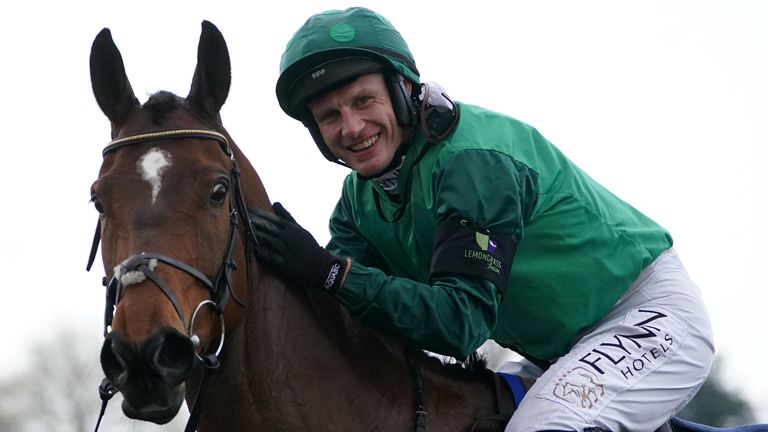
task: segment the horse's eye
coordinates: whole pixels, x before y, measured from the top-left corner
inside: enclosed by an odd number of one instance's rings
[[[91,201],[96,209],[100,215],[104,215],[104,209],[101,203],[97,197],[92,195],[91,200]]]
[[[212,193],[210,197],[210,202],[215,204],[219,204],[223,203],[226,198],[228,191],[228,185],[220,183],[213,187]]]

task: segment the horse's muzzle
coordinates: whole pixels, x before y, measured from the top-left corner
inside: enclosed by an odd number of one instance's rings
[[[171,328],[164,328],[157,331],[140,344],[136,344],[123,337],[119,332],[113,331],[106,336],[101,352],[101,360],[102,368],[107,378],[123,395],[123,412],[130,418],[162,424],[169,422],[177,413],[184,399],[184,384],[194,364],[195,354],[193,345],[189,338]]]

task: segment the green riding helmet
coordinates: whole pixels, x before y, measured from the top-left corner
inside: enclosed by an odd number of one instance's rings
[[[417,90],[420,83],[419,74],[412,55],[405,41],[400,34],[386,18],[366,8],[355,7],[344,10],[331,10],[311,16],[294,35],[287,45],[281,59],[279,76],[276,87],[277,98],[282,109],[290,116],[303,122],[313,132],[314,121],[309,118],[306,103],[313,96],[352,81],[361,75],[382,71],[389,77],[387,82],[398,119],[401,123],[412,122],[402,110],[412,111],[410,95],[404,95],[403,78],[412,82]]]

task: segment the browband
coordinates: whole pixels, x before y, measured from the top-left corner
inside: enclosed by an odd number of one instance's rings
[[[233,155],[230,149],[228,140],[225,135],[215,131],[202,129],[174,129],[168,130],[136,134],[114,139],[106,146],[102,152],[103,156],[121,147],[132,144],[145,141],[154,140],[170,139],[183,137],[192,138],[202,138],[213,139],[221,143],[222,150],[230,157]]]

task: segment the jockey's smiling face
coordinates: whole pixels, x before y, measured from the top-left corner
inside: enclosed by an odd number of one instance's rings
[[[333,153],[351,168],[364,176],[370,176],[380,172],[389,165],[398,148],[407,136],[407,129],[398,125],[384,77],[380,72],[362,76],[346,85],[323,94],[309,102],[308,106],[318,126],[323,139]],[[410,84],[407,80],[406,85],[410,93]]]

